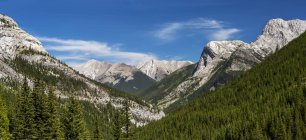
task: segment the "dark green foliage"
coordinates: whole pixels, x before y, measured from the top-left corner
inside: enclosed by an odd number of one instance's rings
[[[48,131],[48,122],[50,118],[50,114],[51,115],[48,109],[48,99],[46,94],[45,93],[45,88],[42,82],[38,80],[34,82],[34,88],[32,93],[33,95],[33,105],[35,109],[34,112],[34,121],[36,137],[37,139],[41,139],[50,137],[50,131]]]
[[[48,93],[48,110],[49,114],[46,129],[48,135],[46,137],[49,139],[62,139],[63,137],[63,131],[61,127],[60,117],[59,110],[59,106],[57,101],[56,98],[55,94],[53,93],[53,89],[51,88]]]
[[[115,112],[114,118],[113,121],[113,128],[112,126],[113,130],[113,136],[115,140],[119,140],[121,137],[122,132],[121,127],[122,129],[122,124],[119,112]]]
[[[13,138],[16,139],[32,139],[36,138],[37,134],[35,128],[36,128],[35,119],[34,121],[35,116],[35,112],[34,101],[33,99],[34,97],[28,86],[28,84],[26,79],[25,77],[20,93],[17,93],[17,99],[12,120],[12,130]]]
[[[94,126],[93,137],[95,140],[101,140],[102,139],[101,130],[99,123],[98,117],[96,115],[94,121],[95,122]]]
[[[208,93],[202,96],[159,121],[150,124],[142,128],[138,129],[135,139],[145,139],[149,140],[164,139],[273,139],[277,140],[300,139],[306,139],[306,59],[306,32],[304,34],[290,43],[274,55],[270,56],[263,62],[226,85],[213,92]]]
[[[10,136],[9,129],[9,121],[7,113],[7,110],[5,105],[1,98],[0,99],[0,139],[3,140],[9,140]]]
[[[87,131],[86,129],[84,120],[81,107],[78,101],[72,97],[71,96],[65,104],[64,112],[62,122],[63,120],[63,127],[64,131],[65,139],[70,140],[79,140],[88,139]]]

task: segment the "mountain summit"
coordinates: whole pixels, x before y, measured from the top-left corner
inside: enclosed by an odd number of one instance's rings
[[[0,49],[1,57],[10,58],[14,58],[17,50],[18,51],[19,51],[23,49],[32,49],[39,52],[47,53],[43,46],[41,45],[40,41],[35,38],[27,33],[19,27],[17,23],[11,18],[7,16],[0,14],[0,29],[1,27],[0,34]]]
[[[193,64],[193,62],[189,61],[178,61],[156,60],[152,59],[152,60],[145,61],[138,64],[136,67],[141,70],[141,71],[157,81],[159,81],[168,75],[177,70],[183,67]]]

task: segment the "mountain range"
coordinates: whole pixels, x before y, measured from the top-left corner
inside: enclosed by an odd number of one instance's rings
[[[73,68],[88,77],[99,82],[129,93],[134,94],[140,91],[148,88],[151,86],[176,70],[188,65],[193,63],[189,61],[175,61],[157,60],[153,60],[145,61],[140,63],[135,66],[124,64],[113,64],[105,62],[101,62],[96,60],[91,60],[83,64],[79,65]]]
[[[305,84],[306,21],[297,19],[293,20],[271,19],[265,26],[262,32],[254,42],[247,43],[240,40],[212,41],[205,45],[197,63],[186,61],[149,60],[135,65],[117,64],[93,60],[72,68],[48,53],[40,41],[23,30],[18,25],[13,19],[5,15],[0,14],[0,96],[8,106],[8,115],[13,120],[12,110],[17,107],[14,103],[22,97],[32,100],[31,96],[20,95],[22,87],[35,89],[44,95],[46,89],[54,92],[60,107],[69,99],[77,99],[81,104],[79,111],[84,112],[84,120],[92,136],[94,132],[92,126],[96,121],[103,125],[103,134],[105,138],[113,138],[111,129],[117,128],[118,134],[125,133],[129,135],[128,130],[123,131],[121,126],[120,117],[125,117],[126,125],[145,126],[135,130],[131,130],[136,132],[133,138],[138,139],[201,139],[205,138],[212,139],[305,139],[305,128],[306,116],[305,95],[306,91]],[[4,107],[1,103],[0,118]],[[33,91],[29,89],[28,94]]]
[[[281,43],[287,44],[274,54],[267,57],[262,62],[246,72],[235,78],[225,85],[211,92],[207,93],[188,103],[172,113],[157,122],[153,122],[139,129],[134,139],[139,140],[145,139],[150,140],[181,139],[194,139],[198,140],[207,139],[258,139],[263,140],[265,139],[278,140],[282,139],[287,140],[292,139],[301,140],[306,138],[306,129],[305,125],[306,121],[306,77],[306,61],[305,57],[306,51],[306,33],[304,33],[289,43],[285,41]],[[289,21],[281,25],[299,25],[294,23],[303,21]],[[266,51],[261,54],[267,54]]]
[[[163,112],[155,109],[149,104],[134,96],[128,96],[128,94],[97,82],[84,76],[67,65],[49,54],[44,48],[39,40],[22,30],[13,19],[5,15],[0,14],[0,75],[1,81],[3,81],[10,87],[17,90],[24,78],[26,78],[30,87],[33,87],[33,81],[38,80],[42,81],[47,86],[53,87],[58,98],[63,99],[73,96],[82,101],[86,101],[95,106],[103,106],[110,105],[117,109],[121,109],[124,100],[127,98],[131,103],[132,122],[138,125],[143,125],[151,121],[159,119],[164,116]]]
[[[115,64],[116,66],[120,65],[120,68],[114,68],[109,72],[104,72],[113,65],[103,62],[99,65],[90,61],[86,64],[76,67],[76,70],[95,80],[134,94],[142,97],[168,112],[177,108],[188,101],[194,99],[200,95],[214,90],[220,86],[225,84],[235,77],[236,77],[253,67],[303,33],[306,29],[306,21],[298,19],[294,20],[272,19],[267,23],[262,32],[254,42],[248,43],[239,40],[225,41],[211,41],[205,45],[199,60],[194,66],[192,62],[186,61],[177,61],[153,60],[141,62],[135,66],[130,66],[123,64]],[[126,67],[125,71],[122,67]],[[142,85],[139,83],[147,83]],[[138,77],[134,75],[138,74]]]
[[[225,84],[235,77],[236,77],[255,66],[256,65],[300,35],[306,30],[306,21],[302,20],[295,20],[271,19],[264,28],[262,33],[253,43],[246,43],[240,40],[228,41],[211,41],[205,46],[198,62],[192,69],[192,67],[186,68],[176,72],[157,83],[147,90],[145,90],[138,95],[144,96],[149,101],[156,104],[161,108],[168,110],[173,110],[179,106],[186,103],[188,101],[208,92],[215,90],[218,87]],[[172,86],[164,86],[169,83]],[[182,77],[179,75],[185,75]]]

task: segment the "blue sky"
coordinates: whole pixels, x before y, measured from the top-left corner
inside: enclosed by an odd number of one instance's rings
[[[275,18],[294,19],[306,19],[306,0],[209,0],[0,0],[0,12],[5,14],[15,19],[22,28],[42,41],[46,49],[52,54],[71,65],[75,65],[86,61],[90,59],[95,59],[117,63],[121,62],[133,64],[146,59],[190,60],[196,62],[200,56],[202,50],[206,43],[211,40],[231,40],[238,39],[246,42],[250,42],[256,39],[269,19]]]

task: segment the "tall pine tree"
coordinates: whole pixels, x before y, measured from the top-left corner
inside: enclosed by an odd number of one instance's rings
[[[87,134],[84,121],[82,112],[81,107],[78,101],[72,97],[70,97],[66,103],[65,106],[65,111],[63,115],[63,124],[65,135],[65,139],[70,140],[80,140],[87,139]]]
[[[130,105],[129,100],[126,98],[125,98],[123,106],[123,114],[124,114],[123,118],[124,116],[123,120],[124,130],[125,136],[124,134],[125,139],[129,139],[130,137],[131,131],[130,133],[131,129],[130,114],[130,109],[129,111]]]
[[[48,94],[48,110],[49,114],[48,119],[46,122],[47,123],[46,130],[47,134],[46,135],[46,139],[63,139],[63,135],[61,126],[60,117],[59,110],[58,112],[59,106],[57,100],[56,102],[56,97],[52,88],[50,88]]]
[[[31,92],[29,87],[28,86],[27,79],[25,76],[24,81],[20,93],[17,93],[17,102],[16,104],[14,116],[12,120],[13,138],[16,139],[35,139],[37,133],[35,129],[36,126],[35,121],[35,109],[34,104],[33,95]]]
[[[119,140],[121,137],[121,126],[122,128],[121,122],[120,115],[119,111],[115,111],[114,117],[113,120],[113,136],[115,140]]]
[[[49,115],[48,104],[48,99],[46,94],[45,93],[45,89],[44,85],[41,81],[37,80],[35,80],[34,83],[33,95],[35,111],[35,118],[34,116],[35,122],[35,129],[37,133],[36,137],[39,139],[43,139],[47,137],[48,137],[50,132],[47,132],[48,124],[48,122],[47,124],[50,114]]]

